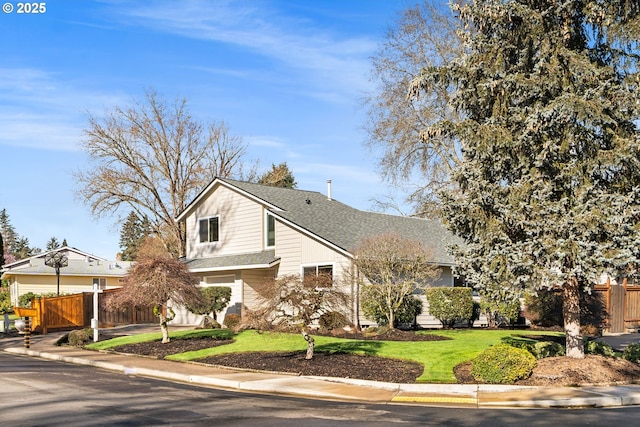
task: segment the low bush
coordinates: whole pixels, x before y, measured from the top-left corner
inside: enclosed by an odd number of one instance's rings
[[[473,317],[474,301],[473,302],[472,288],[460,287],[447,288],[442,287],[431,288],[426,290],[426,295],[429,306],[429,313],[440,321],[443,327],[448,328],[452,327],[458,322],[462,321],[466,322]]]
[[[511,384],[520,379],[526,378],[530,376],[536,364],[536,359],[530,352],[524,349],[516,348],[507,344],[497,344],[484,351],[473,360],[471,374],[476,380],[488,383],[499,384]]]
[[[565,348],[562,344],[552,341],[535,341],[528,339],[520,339],[512,337],[502,337],[502,342],[516,348],[523,349],[529,352],[537,359],[541,359],[550,357],[565,356]]]
[[[350,325],[350,323],[346,316],[342,313],[333,311],[331,312],[323,313],[319,319],[319,325],[321,329],[328,330],[338,329],[343,328]]]
[[[381,304],[379,300],[376,296],[375,287],[370,286],[363,289],[362,298],[362,308],[364,315],[373,320],[379,325],[384,326],[388,324],[388,313],[385,307],[385,304]],[[395,311],[394,327],[405,324],[413,325],[417,316],[421,314],[423,310],[422,301],[411,294],[404,296],[399,306]]]
[[[640,343],[635,343],[628,345],[624,350],[622,356],[625,359],[631,361],[635,363],[640,363]]]
[[[564,356],[566,353],[565,347],[561,344],[556,342],[550,341],[538,341],[534,346],[534,351],[533,353],[536,359],[541,359],[549,357],[555,357]]]
[[[226,314],[223,323],[228,328],[233,330],[239,327],[239,326],[241,322],[241,317],[239,314],[233,313],[228,313],[230,314]]]
[[[607,356],[612,357],[616,355],[613,349],[609,344],[597,341],[587,341],[584,345],[584,350],[586,354],[593,354]]]
[[[91,329],[83,329],[81,330],[76,330],[69,332],[67,341],[68,345],[72,346],[81,347],[88,343],[93,337]]]

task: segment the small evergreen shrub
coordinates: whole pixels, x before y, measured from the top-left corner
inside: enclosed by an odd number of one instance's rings
[[[18,301],[18,305],[21,307],[31,307],[31,300],[37,296],[32,292],[28,292],[19,296]]]
[[[226,314],[223,323],[225,325],[230,329],[235,329],[239,326],[241,322],[241,318],[239,314],[233,313],[228,313],[230,314]]]
[[[549,357],[553,357],[564,356],[566,353],[565,347],[561,344],[556,342],[550,341],[540,341],[535,343],[533,353],[536,359],[541,359]]]
[[[586,354],[594,354],[612,357],[616,355],[613,349],[609,344],[601,342],[595,341],[587,341],[584,345],[584,350]]]
[[[471,370],[471,374],[476,380],[496,384],[511,384],[520,379],[529,377],[531,374],[536,364],[536,359],[528,350],[513,347],[507,344],[497,344],[484,351],[473,360],[473,365]]]
[[[507,344],[513,347],[523,349],[528,351],[535,356],[536,354],[535,346],[536,342],[532,340],[528,339],[520,339],[513,337],[504,337],[500,340],[505,344]]]
[[[68,337],[68,345],[72,346],[81,347],[88,343],[93,337],[91,329],[83,329],[81,330],[76,330],[69,332]]]
[[[640,363],[640,343],[635,343],[628,345],[624,350],[622,356],[625,359],[631,361],[635,363]]]
[[[348,326],[350,323],[346,316],[342,313],[333,311],[331,312],[323,313],[318,320],[320,328],[327,330],[339,329]]]
[[[445,328],[449,328],[454,326],[456,322],[463,321],[467,322],[473,315],[474,303],[473,299],[472,288],[462,287],[445,288],[445,287],[430,288],[426,290],[426,295],[429,306],[429,313],[440,321]]]

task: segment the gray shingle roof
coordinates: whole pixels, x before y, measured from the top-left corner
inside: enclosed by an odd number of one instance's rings
[[[231,267],[236,267],[240,269],[245,268],[256,268],[257,266],[264,267],[274,265],[280,258],[276,258],[274,249],[260,252],[233,255],[194,259],[188,259],[184,261],[191,271],[196,271],[200,269],[209,270],[214,270],[218,268],[227,270]]]
[[[426,247],[434,250],[434,261],[440,264],[453,264],[453,258],[448,252],[447,248],[459,240],[446,230],[440,221],[398,216],[364,211],[353,208],[334,199],[330,200],[324,195],[318,192],[282,188],[226,179],[220,179],[226,183],[232,185],[277,208],[272,210],[274,214],[296,225],[346,251],[351,252],[365,238],[385,233],[392,232],[404,238],[419,241]]]
[[[103,277],[114,276],[118,277],[126,275],[131,263],[126,261],[110,261],[94,260],[90,262],[76,259],[68,259],[68,266],[60,269],[61,276],[88,276]],[[33,258],[30,260],[29,264],[4,271],[4,275],[55,275],[55,269],[44,264],[44,258]]]

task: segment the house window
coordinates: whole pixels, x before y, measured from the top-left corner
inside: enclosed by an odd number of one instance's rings
[[[319,287],[328,287],[333,286],[333,265],[315,265],[313,266],[307,266],[303,267],[303,280],[306,286]]]
[[[199,220],[199,239],[200,243],[215,242],[219,242],[219,217],[216,216]]]
[[[106,288],[106,278],[93,278],[93,282],[94,288],[97,284],[97,288],[100,290],[105,290]]]
[[[267,212],[266,217],[266,245],[267,247],[271,247],[275,246],[275,217]]]

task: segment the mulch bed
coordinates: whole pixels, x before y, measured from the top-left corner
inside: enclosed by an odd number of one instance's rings
[[[415,362],[371,356],[362,356],[344,353],[329,353],[316,351],[312,360],[305,359],[306,351],[299,352],[257,352],[224,354],[197,360],[202,363],[235,368],[275,372],[283,372],[298,375],[339,377],[398,383],[414,383],[417,377],[423,373],[423,366]],[[154,341],[115,347],[111,350],[123,353],[140,355],[162,359],[168,355],[208,348],[233,342],[233,340],[214,340],[210,338],[193,338],[189,339],[174,339],[164,344],[159,341]],[[364,340],[409,341],[432,341],[447,340],[448,338],[432,334],[417,334],[412,331],[391,330],[377,335],[342,331],[326,334],[337,337]]]

